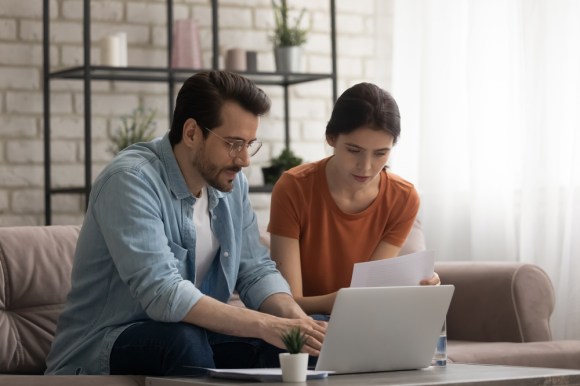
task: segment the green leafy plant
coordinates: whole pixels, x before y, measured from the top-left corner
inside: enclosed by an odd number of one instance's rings
[[[303,163],[303,159],[297,156],[289,148],[285,148],[278,157],[273,158],[271,161],[271,166],[262,168],[264,179],[264,184],[275,184],[276,182],[283,172]]]
[[[291,354],[296,354],[300,353],[303,347],[307,341],[307,336],[301,332],[300,327],[294,327],[294,328],[282,334],[281,338],[287,350]]]
[[[278,157],[271,159],[272,165],[280,168],[284,170],[287,170],[295,166],[300,165],[303,161],[303,159],[294,154],[291,149],[285,148]]]
[[[272,38],[275,47],[298,46],[303,45],[307,40],[308,31],[306,29],[300,28],[301,21],[305,13],[305,9],[303,8],[298,16],[294,21],[292,27],[289,23],[289,17],[288,13],[289,11],[286,0],[272,0],[272,5],[274,10],[275,22],[276,26]]]
[[[121,124],[111,136],[111,144],[109,151],[114,155],[133,143],[149,141],[154,138],[155,123],[154,120],[156,111],[153,109],[138,107],[129,115],[121,117]]]

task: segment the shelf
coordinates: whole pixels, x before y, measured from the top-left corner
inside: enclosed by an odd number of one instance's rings
[[[86,193],[87,189],[86,187],[65,187],[61,188],[54,188],[50,189],[50,194],[77,194],[81,193],[82,194]],[[248,188],[250,193],[271,193],[274,185],[252,185]]]
[[[211,69],[194,69],[151,67],[121,67],[99,66],[88,66],[88,74],[90,79],[95,80],[120,81],[159,82],[167,82],[172,80],[176,82],[183,82],[196,72],[207,71]],[[262,85],[271,85],[286,86],[326,79],[333,79],[333,74],[315,73],[293,73],[285,74],[273,72],[236,72],[252,80],[257,84]],[[48,75],[53,79],[84,79],[86,74],[84,66],[78,66],[52,72]]]
[[[271,193],[273,188],[273,185],[263,185],[257,186],[259,185],[249,186],[249,192],[252,193]]]
[[[64,187],[62,188],[54,188],[50,189],[50,193],[53,194],[73,194],[86,193],[87,189],[86,187]]]
[[[46,225],[51,224],[52,210],[52,194],[83,194],[87,206],[92,182],[92,130],[91,85],[92,81],[126,81],[167,83],[168,115],[171,119],[175,104],[176,85],[185,81],[195,73],[219,68],[219,43],[218,0],[211,0],[211,22],[212,60],[211,69],[191,68],[173,68],[169,67],[173,45],[173,0],[167,0],[167,67],[117,67],[91,65],[91,0],[82,0],[83,7],[83,56],[82,65],[52,70],[50,63],[51,52],[50,13],[51,0],[43,0],[43,46],[43,98],[44,120],[44,179],[45,221]],[[83,80],[84,113],[84,186],[55,188],[51,186],[51,86],[51,80]],[[262,72],[236,72],[263,86],[269,85],[283,87],[284,124],[284,146],[290,148],[290,106],[289,88],[293,85],[322,80],[330,80],[332,84],[332,102],[337,100],[337,76],[335,0],[329,0],[330,16],[331,70],[327,73],[292,73]],[[272,191],[271,184],[261,186],[250,186],[249,190],[253,193],[268,193]]]

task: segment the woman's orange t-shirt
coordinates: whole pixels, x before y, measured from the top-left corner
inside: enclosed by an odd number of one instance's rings
[[[284,173],[273,188],[268,231],[272,234],[299,240],[303,288],[303,296],[324,295],[350,285],[354,263],[368,261],[379,243],[383,241],[398,246],[402,246],[413,225],[419,206],[419,197],[413,185],[394,174],[383,170],[380,175],[379,193],[370,206],[361,212],[354,214],[344,213],[336,204],[330,193],[325,173],[326,165],[330,157],[317,162],[301,165]]]

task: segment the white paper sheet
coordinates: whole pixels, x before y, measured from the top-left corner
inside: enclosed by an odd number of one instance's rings
[[[251,369],[207,369],[211,377],[219,378],[245,380],[255,380],[263,382],[282,381],[282,374],[280,368],[255,368]],[[330,372],[328,371],[321,371],[307,370],[307,380],[316,379],[322,379],[327,377]]]
[[[431,278],[434,272],[434,251],[423,251],[419,252],[397,257],[386,259],[354,264],[353,273],[351,283],[351,287],[367,287],[419,285],[421,280]]]

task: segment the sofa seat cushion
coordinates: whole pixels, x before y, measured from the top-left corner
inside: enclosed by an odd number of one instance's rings
[[[447,350],[449,360],[458,363],[471,363],[505,365],[560,368],[573,369],[580,369],[580,340],[563,340],[521,343],[507,342],[481,342],[449,340]]]
[[[21,386],[61,386],[65,385],[84,386],[141,386],[145,385],[145,376],[114,376],[106,375],[102,376],[96,375],[47,375],[42,377],[31,375],[0,375],[0,385]]]

